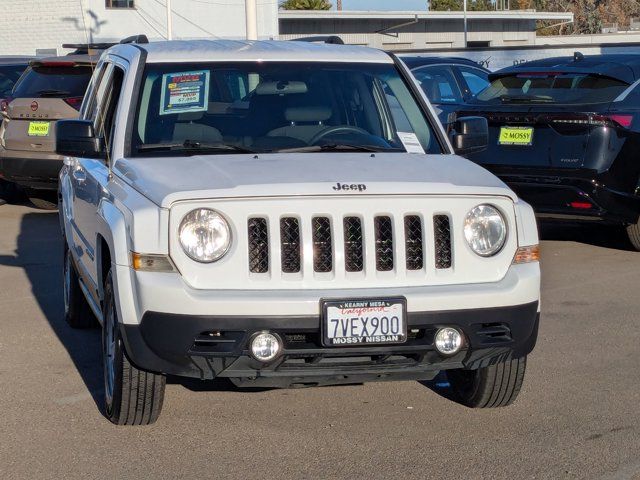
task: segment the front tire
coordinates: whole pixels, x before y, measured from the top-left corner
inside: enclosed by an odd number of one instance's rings
[[[105,414],[112,423],[119,425],[148,425],[154,423],[160,415],[163,403],[166,381],[164,376],[139,369],[130,363],[125,352],[119,325],[115,303],[112,275],[109,271],[105,284],[105,296],[103,312],[104,321],[102,338],[104,379],[105,383]]]
[[[521,389],[526,368],[526,357],[511,360],[475,370],[451,370],[446,372],[455,400],[471,408],[496,408],[510,405],[517,397]]]
[[[63,291],[65,319],[69,326],[75,329],[85,329],[97,327],[98,323],[81,289],[79,282],[79,278],[75,267],[70,249],[69,249],[65,242],[63,272]]]
[[[629,225],[626,229],[629,240],[633,247],[636,251],[640,251],[640,220],[635,224]]]

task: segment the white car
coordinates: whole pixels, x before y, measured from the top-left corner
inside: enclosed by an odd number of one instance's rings
[[[521,388],[527,356],[535,346],[539,316],[540,271],[537,229],[532,209],[488,171],[454,154],[454,149],[408,70],[395,56],[374,49],[293,42],[177,41],[111,47],[96,67],[78,119],[57,123],[57,152],[66,157],[60,177],[60,218],[66,241],[64,289],[66,318],[71,327],[102,325],[106,416],[116,424],[150,424],[160,413],[167,374],[207,379],[225,376],[241,387],[293,387],[389,380],[428,380],[445,371],[451,397],[472,408],[510,405]],[[452,143],[459,154],[486,147],[486,120],[468,117],[458,121]]]

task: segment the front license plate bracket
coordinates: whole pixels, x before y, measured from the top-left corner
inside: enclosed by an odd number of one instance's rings
[[[320,301],[322,342],[325,347],[360,347],[394,345],[406,343],[407,337],[407,328],[406,299],[402,297],[394,297],[392,298],[337,299],[324,299]]]

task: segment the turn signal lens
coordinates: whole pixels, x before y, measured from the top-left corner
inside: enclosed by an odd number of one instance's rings
[[[161,255],[149,255],[131,252],[131,264],[134,270],[139,271],[162,272],[171,272],[175,271],[172,263],[167,256]]]
[[[518,248],[513,261],[513,264],[522,264],[527,263],[536,262],[540,260],[540,250],[539,245],[532,245]]]

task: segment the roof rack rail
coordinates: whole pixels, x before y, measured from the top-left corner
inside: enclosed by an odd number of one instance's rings
[[[146,35],[142,34],[137,34],[139,35],[134,35],[123,39],[118,43],[122,44],[148,44],[149,42],[148,38]]]
[[[339,45],[344,45],[344,41],[339,36],[333,35],[327,36],[319,36],[303,37],[290,40],[293,41],[298,41],[316,43],[321,43]]]
[[[107,49],[118,44],[116,43],[70,43],[66,44],[62,44],[62,48],[69,49],[75,49],[77,53],[85,53],[89,50],[102,50]]]

